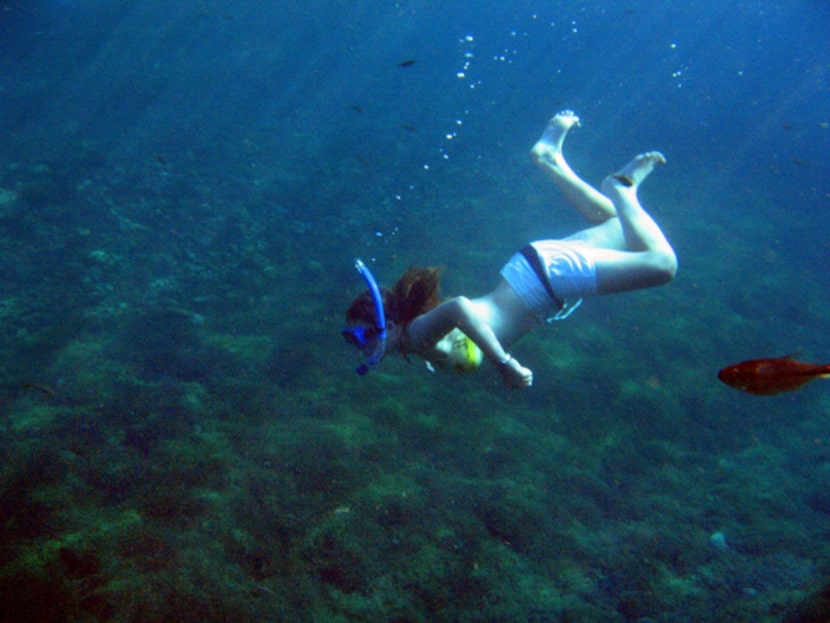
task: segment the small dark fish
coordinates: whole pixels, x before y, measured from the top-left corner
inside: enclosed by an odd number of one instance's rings
[[[789,355],[784,357],[765,359],[759,359],[749,360],[723,368],[718,374],[718,378],[724,383],[736,389],[746,392],[761,395],[772,395],[787,391],[794,391],[815,378],[830,376],[830,364],[814,364],[797,361]]]
[[[22,390],[27,391],[31,390],[40,392],[49,397],[54,397],[58,395],[58,392],[52,388],[43,384],[38,383],[26,382],[21,387]]]
[[[401,128],[409,132],[415,132],[417,131],[417,127],[413,124],[408,123],[406,124],[401,124]]]
[[[153,153],[152,156],[155,160],[161,164],[166,164],[166,161],[164,157],[157,153]]]
[[[357,113],[361,113],[365,112],[365,109],[361,106],[357,104],[351,104],[349,107],[351,110]]]
[[[407,59],[400,62],[396,65],[396,67],[403,68],[414,66],[413,65],[417,62],[413,59]]]

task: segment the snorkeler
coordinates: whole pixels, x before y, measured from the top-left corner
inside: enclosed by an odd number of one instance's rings
[[[654,151],[635,156],[622,170],[605,178],[599,191],[578,177],[566,162],[561,148],[566,134],[580,119],[567,109],[554,116],[531,151],[531,158],[556,184],[564,195],[593,226],[560,240],[542,240],[531,243],[514,255],[501,270],[501,281],[493,291],[479,298],[455,297],[442,302],[438,296],[439,274],[435,268],[410,268],[391,289],[379,289],[369,269],[357,259],[356,266],[368,286],[347,309],[344,338],[363,352],[366,362],[357,369],[362,375],[392,350],[403,356],[416,355],[426,360],[428,366],[463,373],[476,369],[485,357],[495,365],[508,388],[531,387],[534,374],[508,353],[509,347],[543,320],[565,319],[584,298],[660,285],[672,280],[678,267],[675,253],[659,227],[645,211],[637,198],[638,187],[656,166],[666,163],[662,154]]]

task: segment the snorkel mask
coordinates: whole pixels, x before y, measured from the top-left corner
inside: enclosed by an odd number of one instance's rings
[[[362,376],[368,373],[370,367],[380,362],[385,353],[387,336],[386,325],[381,293],[376,281],[367,266],[358,257],[355,261],[355,267],[364,280],[372,297],[374,305],[376,322],[374,328],[367,328],[361,325],[346,328],[341,332],[347,342],[362,351],[367,358],[366,362],[357,367],[356,372]]]

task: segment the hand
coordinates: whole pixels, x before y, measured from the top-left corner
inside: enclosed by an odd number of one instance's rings
[[[512,389],[528,387],[532,386],[533,378],[533,373],[529,368],[523,367],[515,358],[510,357],[507,362],[498,365],[498,369],[501,374],[505,384],[508,388]]]

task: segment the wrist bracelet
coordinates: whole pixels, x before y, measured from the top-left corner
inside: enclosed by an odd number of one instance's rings
[[[496,367],[500,370],[501,370],[507,366],[512,360],[513,359],[511,355],[507,353],[504,358],[498,361],[496,365]]]

